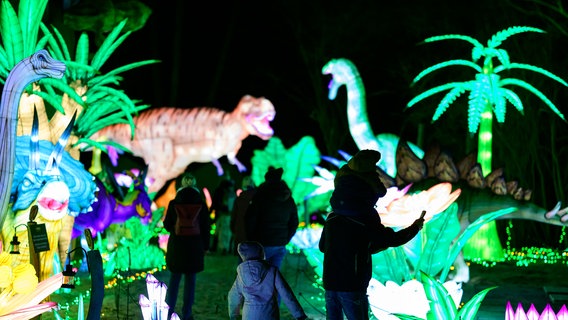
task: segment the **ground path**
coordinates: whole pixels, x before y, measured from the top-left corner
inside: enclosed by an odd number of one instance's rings
[[[504,319],[505,307],[509,300],[515,309],[520,302],[526,311],[533,304],[540,313],[548,303],[557,312],[563,304],[568,305],[568,264],[552,264],[533,265],[526,267],[518,267],[511,263],[499,263],[492,267],[484,267],[478,264],[471,264],[470,269],[471,280],[463,286],[464,291],[462,302],[468,302],[473,295],[490,286],[499,286],[486,296],[479,310],[477,320]],[[235,277],[237,257],[232,255],[221,255],[213,253],[206,256],[205,271],[198,274],[194,314],[196,320],[214,320],[227,319],[227,293]],[[282,266],[282,271],[311,320],[325,319],[323,292],[317,282],[318,278],[302,253],[287,254]],[[106,290],[101,319],[110,319],[123,320],[128,319],[143,320],[137,298],[142,294],[148,296],[145,281],[138,280],[127,284],[122,284]],[[166,270],[154,274],[157,279],[167,284],[169,276]],[[60,303],[70,296],[65,294],[54,294],[52,299]],[[281,307],[282,320],[293,319],[286,308]],[[87,290],[89,282],[88,277],[76,290]],[[48,313],[42,316],[41,320],[52,320],[56,317]],[[76,306],[71,305],[69,315],[77,315]],[[85,298],[85,311],[88,307],[88,298]],[[177,310],[181,309],[181,302],[178,301]],[[65,316],[65,310],[60,310],[60,315]],[[76,320],[72,316],[68,319]]]

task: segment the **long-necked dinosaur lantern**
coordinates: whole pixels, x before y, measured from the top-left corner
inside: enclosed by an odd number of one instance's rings
[[[540,207],[530,201],[532,191],[521,187],[514,181],[506,181],[503,170],[498,169],[485,176],[481,173],[481,168],[474,155],[470,155],[458,162],[454,162],[450,155],[437,147],[432,147],[425,152],[416,146],[400,139],[392,134],[381,134],[374,136],[366,114],[365,88],[356,67],[350,60],[341,58],[329,61],[322,69],[322,73],[332,77],[329,87],[329,98],[334,99],[340,86],[346,86],[349,127],[354,140],[360,148],[376,148],[384,155],[378,165],[383,173],[383,181],[387,187],[396,187],[403,189],[412,184],[409,193],[418,192],[420,184],[425,189],[433,185],[432,181],[449,182],[461,188],[462,192],[457,201],[460,226],[462,231],[485,214],[510,208],[514,209],[510,213],[499,216],[495,219],[522,219],[562,226],[568,226],[567,209],[560,209],[560,202],[556,207],[549,210]],[[387,214],[379,212],[384,223],[397,228],[396,219],[392,221]],[[457,277],[466,282],[469,280],[469,274],[464,264],[463,274]],[[428,184],[424,184],[430,178],[435,178]]]
[[[74,115],[56,145],[46,140],[40,140],[38,117],[34,110],[31,135],[16,136],[16,124],[20,98],[25,87],[31,83],[45,77],[61,77],[66,68],[64,64],[51,58],[47,51],[41,50],[30,57],[23,60],[15,66],[8,77],[4,90],[1,104],[2,120],[10,120],[2,123],[2,156],[0,160],[2,191],[2,226],[1,231],[3,244],[7,245],[15,234],[21,240],[23,249],[22,257],[29,256],[27,231],[24,227],[17,230],[16,226],[29,223],[31,208],[37,206],[38,210],[33,222],[45,225],[48,247],[40,253],[40,269],[39,280],[47,279],[53,272],[53,263],[56,252],[62,257],[68,246],[59,247],[59,236],[63,227],[62,220],[67,215],[76,215],[89,209],[93,200],[96,187],[93,181],[93,176],[86,170],[81,162],[71,157],[65,150],[74,122]]]

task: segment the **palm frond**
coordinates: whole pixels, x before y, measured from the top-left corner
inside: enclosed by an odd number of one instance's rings
[[[503,65],[496,67],[495,68],[493,72],[498,73],[504,70],[518,69],[522,69],[536,72],[548,77],[560,83],[565,86],[568,86],[568,84],[566,81],[552,73],[542,68],[535,66],[527,64],[517,63],[511,63],[507,65]]]
[[[86,150],[92,148],[97,148],[105,152],[107,152],[107,147],[105,146],[111,146],[124,151],[128,152],[132,152],[127,148],[117,143],[110,141],[103,141],[99,142],[91,139],[82,138],[80,139],[79,139],[75,145],[76,146],[81,145],[85,145],[80,149],[82,150]]]
[[[511,90],[507,88],[502,88],[502,96],[508,101],[522,114],[524,114],[524,109],[523,104],[521,100],[516,93]]]
[[[80,105],[84,107],[86,107],[87,106],[80,95],[77,94],[74,89],[69,86],[66,82],[60,79],[46,78],[39,81],[40,85],[49,86],[50,86],[66,94],[74,101]]]
[[[52,36],[50,35],[45,35],[39,39],[34,50],[32,51],[36,52],[47,47],[49,40]]]
[[[141,61],[132,63],[119,67],[99,76],[91,78],[88,83],[89,86],[95,86],[97,85],[108,77],[112,77],[118,74],[143,66],[147,65],[162,62],[159,60],[144,60],[146,61]]]
[[[420,80],[425,76],[430,73],[443,68],[450,66],[457,66],[455,65],[471,67],[479,73],[483,72],[482,71],[482,67],[478,65],[473,62],[467,60],[457,59],[439,63],[427,68],[421,72],[413,79],[412,84],[414,84]]]
[[[67,61],[71,60],[71,56],[68,47],[64,38],[57,28],[53,27],[53,31],[55,34],[56,39],[57,37],[58,43],[59,43],[62,50],[63,56],[63,60],[67,60]]]
[[[468,42],[472,44],[473,46],[478,47],[483,47],[483,44],[477,40],[469,36],[463,35],[453,34],[449,34],[447,35],[443,35],[430,37],[422,41],[425,43],[436,42],[434,41],[451,40],[453,39],[458,40],[463,40]]]
[[[515,85],[523,88],[529,91],[535,95],[539,98],[552,110],[563,120],[566,121],[565,117],[549,99],[540,91],[530,84],[522,80],[518,79],[510,78],[500,80],[500,86]]]
[[[2,0],[0,23],[0,34],[2,38],[2,42],[6,51],[6,55],[8,63],[8,69],[11,70],[23,57],[23,43],[22,32],[18,18],[14,9],[8,0]]]
[[[23,48],[22,55],[27,56],[32,55],[35,51],[39,28],[40,24],[48,2],[48,0],[23,0],[19,2],[18,16],[19,18],[21,31],[23,35]]]
[[[493,112],[495,115],[496,119],[498,123],[503,123],[505,122],[506,114],[506,100],[505,96],[501,94],[495,99],[494,100]]]
[[[452,89],[455,87],[462,86],[465,84],[462,82],[452,82],[454,83],[449,83],[438,86],[430,89],[422,93],[415,97],[407,104],[407,108],[411,107],[420,101],[426,98],[443,91]]]
[[[473,86],[469,96],[468,109],[468,129],[471,134],[477,132],[481,119],[483,111],[486,101],[486,99],[479,87]]]
[[[498,32],[494,35],[488,41],[488,47],[493,48],[500,46],[503,41],[512,36],[520,33],[529,32],[535,32],[544,33],[546,32],[538,28],[523,26],[514,26]]]
[[[75,61],[80,64],[89,65],[89,39],[88,34],[83,32],[80,36],[77,44],[75,56]],[[84,69],[80,69],[76,70],[74,77],[76,79],[86,79],[87,74],[94,74],[98,70],[89,66],[91,70]]]
[[[60,47],[60,46],[56,39],[48,28],[42,23],[40,27],[43,33],[47,36],[49,36],[47,42],[49,46],[49,51],[53,58],[61,61],[65,60],[65,55]]]
[[[510,58],[506,50],[502,49],[498,49],[494,50],[494,55],[499,61],[502,65],[509,65],[510,63]]]
[[[105,39],[102,44],[93,57],[91,64],[95,69],[99,70],[106,61],[115,50],[124,40],[132,32],[126,32],[123,36],[119,37],[120,33],[125,25],[128,19],[124,19],[113,29]]]
[[[436,110],[432,118],[432,121],[437,121],[445,111],[446,111],[450,104],[451,104],[460,96],[467,91],[467,90],[466,86],[458,86],[449,91],[446,95],[441,101]]]

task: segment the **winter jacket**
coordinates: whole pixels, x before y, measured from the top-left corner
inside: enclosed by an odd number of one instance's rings
[[[299,224],[297,208],[290,189],[283,180],[274,181],[266,181],[260,185],[252,199],[245,215],[245,225],[247,240],[259,241],[264,247],[271,246],[283,246],[287,245],[296,232]]]
[[[170,201],[164,221],[164,227],[170,234],[167,246],[166,259],[166,265],[171,272],[180,273],[196,273],[204,270],[204,257],[205,251],[209,250],[210,232],[210,221],[207,207],[199,191],[193,187],[186,187],[178,191],[175,198]],[[192,236],[178,236],[175,232],[175,227],[177,219],[177,215],[173,205],[177,203],[194,204],[201,204],[202,206],[198,219],[199,219],[200,234]]]
[[[235,244],[237,245],[242,242],[246,240],[245,219],[245,214],[252,199],[256,192],[256,188],[249,188],[249,189],[242,191],[236,199],[231,214],[231,231],[233,232]]]
[[[242,320],[275,320],[280,319],[278,296],[296,319],[306,319],[307,317],[289,285],[278,269],[265,261],[263,248],[258,242],[242,242],[238,247],[238,250],[243,262],[238,265],[236,278],[228,294],[228,310],[230,319],[238,319],[242,306]]]
[[[324,253],[323,276],[323,285],[326,290],[356,292],[366,292],[370,280],[372,276],[372,255],[389,247],[399,246],[411,240],[421,228],[415,224],[399,231],[383,226],[374,206],[379,197],[384,195],[384,188],[373,187],[356,174],[342,174],[335,182],[336,186],[330,201],[333,210],[326,219],[319,244],[320,251]]]

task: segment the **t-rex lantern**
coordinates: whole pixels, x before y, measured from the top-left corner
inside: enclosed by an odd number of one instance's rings
[[[257,136],[264,140],[270,139],[273,135],[273,130],[270,125],[275,116],[275,110],[273,104],[264,97],[257,98],[246,94],[241,99],[235,109],[229,113],[215,108],[201,107],[188,109],[172,107],[164,107],[152,109],[143,112],[133,120],[136,126],[134,137],[131,136],[130,127],[126,124],[117,124],[104,128],[89,138],[96,140],[105,140],[117,143],[127,148],[136,156],[142,157],[148,164],[147,177],[154,180],[147,190],[151,193],[159,191],[168,180],[175,178],[185,171],[189,164],[195,162],[211,162],[216,166],[219,176],[224,173],[218,159],[225,155],[230,163],[236,165],[241,172],[246,170],[245,166],[239,162],[236,156],[244,139],[251,135]]]

